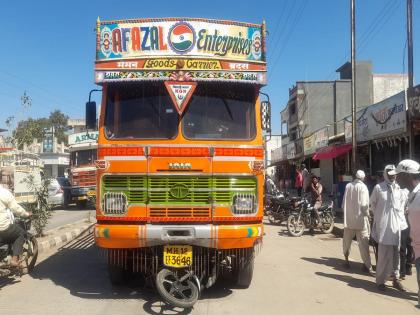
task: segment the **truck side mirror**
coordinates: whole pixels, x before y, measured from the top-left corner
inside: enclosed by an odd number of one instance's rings
[[[85,115],[86,121],[86,129],[89,130],[95,130],[96,128],[96,102],[92,101],[94,102],[87,102],[86,105],[86,117]]]
[[[261,104],[261,121],[262,129],[270,133],[271,131],[271,105],[269,101],[262,101]]]

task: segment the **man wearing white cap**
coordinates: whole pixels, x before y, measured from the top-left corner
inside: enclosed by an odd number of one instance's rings
[[[404,194],[395,180],[396,176],[392,175],[395,171],[395,165],[386,165],[383,173],[384,181],[376,185],[373,190],[370,200],[371,209],[374,219],[372,229],[372,237],[378,244],[378,255],[376,271],[376,284],[381,291],[385,290],[385,282],[391,274],[393,281],[393,287],[401,291],[405,291],[399,279],[399,265],[400,261],[399,248],[401,240],[401,230],[407,228],[402,225],[401,216],[404,216],[405,199]]]
[[[402,188],[407,188],[410,192],[407,205],[408,217],[411,230],[410,229],[410,234],[412,241],[412,245],[415,256],[415,263],[417,271],[417,279],[419,287],[420,288],[420,164],[412,160],[407,159],[400,162],[395,170],[390,172],[389,174],[397,174],[397,180],[401,187]],[[419,307],[420,305],[420,289],[418,295],[419,299]]]
[[[369,194],[367,186],[362,182],[365,178],[365,173],[361,170],[357,170],[354,181],[346,185],[342,206],[344,215],[343,251],[345,259],[345,266],[350,269],[349,257],[352,240],[356,234],[356,237],[358,242],[360,254],[364,264],[363,270],[373,275],[369,246],[370,229],[369,222]]]

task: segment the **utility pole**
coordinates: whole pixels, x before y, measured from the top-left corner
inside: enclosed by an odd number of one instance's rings
[[[411,99],[413,95],[413,49],[412,23],[412,0],[407,0],[407,35],[408,57],[408,81],[407,100],[410,105],[410,99]],[[409,117],[408,129],[409,127],[409,154],[410,158],[413,158],[414,144],[414,137],[411,119]]]
[[[350,0],[351,18],[351,78],[352,76],[351,85],[351,102],[352,124],[352,170],[354,174],[356,171],[356,161],[357,145],[356,128],[357,124],[356,115],[356,66],[355,61],[356,57],[355,26],[355,0]]]

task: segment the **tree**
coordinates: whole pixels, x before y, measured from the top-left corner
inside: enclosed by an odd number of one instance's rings
[[[44,235],[44,230],[48,223],[52,215],[50,206],[48,203],[48,188],[50,183],[48,179],[43,178],[40,184],[36,182],[32,174],[23,180],[26,184],[29,189],[35,194],[36,198],[36,202],[23,205],[26,210],[33,213],[32,223],[34,227],[36,232],[36,236],[39,237]]]
[[[37,139],[40,143],[44,139],[45,129],[49,129],[54,127],[55,135],[59,143],[62,142],[67,143],[67,137],[65,133],[67,126],[67,122],[68,116],[63,113],[59,110],[55,110],[51,112],[48,118],[39,118],[37,119],[29,118],[26,120],[19,121],[17,126],[12,135],[14,141],[18,149],[22,149],[25,144],[30,145],[33,141],[33,139]]]
[[[58,142],[60,143],[62,142],[67,143],[67,137],[65,133],[67,129],[67,121],[69,117],[63,113],[59,110],[53,110],[55,111],[51,112],[48,120],[50,126],[54,127],[55,136],[56,136]]]

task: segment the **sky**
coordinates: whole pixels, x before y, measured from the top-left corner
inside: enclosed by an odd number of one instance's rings
[[[5,127],[6,118],[13,116],[14,122],[31,117],[47,117],[52,110],[59,109],[72,118],[83,118],[89,91],[96,87],[94,83],[95,35],[94,28],[98,16],[103,20],[160,17],[197,17],[234,20],[255,23],[267,22],[267,48],[268,84],[261,90],[271,96],[273,133],[280,133],[280,112],[288,100],[288,91],[298,80],[329,80],[339,78],[335,70],[350,58],[350,0],[288,0],[230,1],[222,0],[200,1],[185,0],[181,2],[161,0],[149,1],[111,1],[107,0],[37,1],[2,1],[0,15],[0,127]],[[358,60],[372,60],[374,73],[401,73],[407,71],[406,42],[406,0],[356,0],[356,43]],[[414,48],[414,80],[420,76],[420,30],[420,0],[414,0],[413,22]],[[21,106],[21,97],[25,92],[31,99],[30,106]]]

